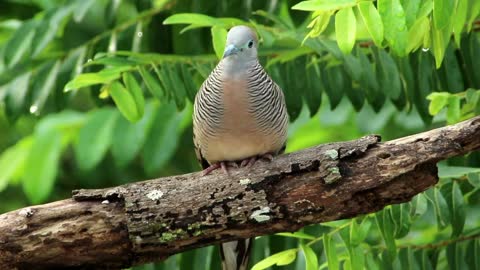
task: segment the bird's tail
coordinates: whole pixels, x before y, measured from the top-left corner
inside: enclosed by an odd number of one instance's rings
[[[222,270],[247,270],[249,257],[252,244],[253,244],[253,238],[248,239],[242,239],[234,241],[222,243],[220,247],[220,250],[222,262]]]

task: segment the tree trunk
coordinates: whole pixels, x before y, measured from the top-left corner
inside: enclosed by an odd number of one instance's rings
[[[48,269],[56,267],[85,268],[123,268],[161,259],[186,250],[236,239],[287,231],[295,231],[306,225],[347,218],[380,210],[387,205],[409,201],[415,195],[436,184],[438,180],[436,163],[441,160],[480,149],[480,116],[458,124],[383,143],[378,136],[370,135],[354,141],[324,144],[308,149],[276,157],[272,162],[259,162],[252,168],[232,169],[229,176],[219,170],[207,176],[196,173],[174,176],[134,183],[107,189],[73,191],[73,198],[48,204],[26,208],[0,215],[0,269]]]

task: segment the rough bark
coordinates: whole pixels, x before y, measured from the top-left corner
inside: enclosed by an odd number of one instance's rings
[[[325,144],[275,158],[272,162],[260,162],[250,169],[234,169],[228,176],[219,171],[205,177],[195,173],[175,176],[134,183],[107,189],[74,191],[72,199],[22,209],[0,215],[0,269],[22,268],[29,269],[48,269],[56,267],[87,268],[119,268],[162,259],[185,250],[231,240],[285,231],[294,231],[306,225],[351,217],[380,210],[387,205],[409,201],[415,195],[436,184],[438,180],[436,162],[454,156],[462,155],[480,149],[480,116],[458,124],[383,143],[378,136],[370,135],[354,141]]]

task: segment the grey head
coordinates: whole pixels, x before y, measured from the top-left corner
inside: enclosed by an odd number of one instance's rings
[[[227,35],[226,45],[224,53],[223,58],[230,58],[233,60],[244,62],[247,62],[258,59],[257,58],[258,38],[254,30],[246,26],[240,25],[241,26],[236,26],[230,29]]]

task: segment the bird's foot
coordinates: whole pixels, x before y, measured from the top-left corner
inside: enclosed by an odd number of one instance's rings
[[[257,160],[261,159],[265,160],[269,162],[272,161],[273,157],[274,156],[270,153],[267,153],[259,156],[255,156],[242,160],[240,164],[240,167],[250,167],[254,165]]]
[[[231,162],[221,161],[223,162],[218,162],[211,165],[202,171],[202,176],[208,175],[209,174],[213,171],[218,169],[221,168],[224,173],[228,175],[229,175],[228,168],[228,166],[231,166],[237,168],[238,166],[235,162]]]

